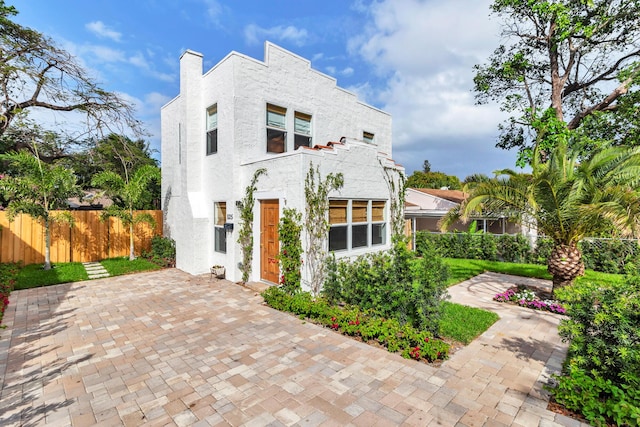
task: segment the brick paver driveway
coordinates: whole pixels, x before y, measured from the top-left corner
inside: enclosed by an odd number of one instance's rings
[[[471,426],[482,425],[578,425],[574,421],[546,411],[546,395],[541,390],[541,382],[560,365],[565,349],[555,333],[558,316],[491,303],[491,293],[504,287],[503,278],[491,275],[469,281],[451,290],[455,300],[470,294],[472,303],[488,304],[502,315],[502,319],[473,344],[460,351],[439,368],[407,360],[266,307],[256,292],[226,281],[211,281],[205,276],[192,276],[174,269],[14,292],[5,318],[6,330],[0,330],[0,425],[50,426],[129,425],[245,425],[249,426],[314,425],[419,425]]]

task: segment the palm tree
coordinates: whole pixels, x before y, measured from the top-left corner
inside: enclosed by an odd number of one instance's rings
[[[615,229],[623,236],[637,236],[640,226],[640,194],[637,189],[640,178],[640,147],[609,147],[593,153],[589,158],[579,162],[579,149],[567,149],[567,143],[561,140],[554,148],[548,149],[542,157],[539,152],[534,153],[531,174],[521,174],[509,169],[495,171],[496,178],[473,181],[464,187],[469,196],[457,209],[451,211],[442,219],[441,228],[444,232],[457,219],[467,220],[480,212],[499,212],[522,224],[529,223],[554,242],[554,247],[548,261],[548,270],[553,278],[553,289],[570,284],[577,277],[584,274],[584,266],[578,244],[581,239]]]
[[[145,213],[134,213],[146,199],[146,195],[148,191],[148,186],[152,181],[160,182],[160,169],[154,166],[148,165],[144,165],[136,170],[131,176],[126,172],[124,178],[120,175],[112,171],[108,171],[102,172],[94,176],[92,180],[92,185],[104,190],[107,195],[119,201],[119,204],[115,204],[109,207],[105,211],[105,216],[113,216],[119,218],[125,226],[129,226],[130,242],[130,260],[135,260],[134,243],[134,226],[139,223],[144,222],[155,226],[155,221],[152,215]]]
[[[24,213],[42,222],[45,232],[45,255],[44,270],[51,269],[50,249],[51,243],[51,224],[55,221],[73,223],[73,216],[67,211],[53,212],[54,210],[68,208],[67,199],[82,194],[76,182],[76,177],[72,171],[60,165],[45,163],[41,160],[36,145],[33,144],[33,153],[24,150],[10,153],[0,154],[0,161],[6,161],[12,173],[5,175],[0,175],[0,194],[6,197],[8,218],[12,221],[17,214]]]

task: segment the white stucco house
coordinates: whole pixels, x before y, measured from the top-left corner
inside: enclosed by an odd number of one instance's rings
[[[264,62],[233,51],[203,75],[203,56],[188,50],[180,57],[180,93],[161,110],[162,208],[165,214],[165,235],[176,240],[176,267],[192,274],[206,273],[212,265],[225,265],[227,280],[241,281],[242,250],[238,243],[239,204],[257,169],[265,168],[267,173],[259,178],[255,196],[253,231],[253,260],[250,281],[278,282],[279,277],[277,224],[284,208],[294,208],[305,214],[304,181],[311,164],[318,167],[323,178],[330,173],[343,173],[344,187],[330,194],[330,210],[327,214],[331,224],[326,247],[340,257],[351,256],[390,248],[390,202],[392,195],[386,177],[389,170],[404,174],[404,169],[392,161],[392,121],[389,114],[359,101],[354,94],[338,87],[335,79],[312,69],[309,61],[267,41]],[[303,285],[308,273],[303,268]]]

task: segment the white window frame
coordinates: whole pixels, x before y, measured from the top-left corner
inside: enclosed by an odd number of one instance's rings
[[[206,109],[206,155],[214,154],[218,152],[218,115],[217,104],[214,104]],[[212,134],[214,137],[215,144],[211,144]],[[211,120],[212,115],[216,120]]]
[[[363,136],[362,138],[365,143],[375,144],[375,134],[371,132],[365,131],[363,131]]]
[[[312,147],[312,115],[300,112],[295,110],[294,115],[294,150],[298,149],[301,146]],[[300,143],[303,139],[307,143]],[[303,125],[308,122],[308,125]]]
[[[329,247],[329,251],[335,252],[348,251],[355,251],[385,245],[387,241],[388,220],[386,210],[388,201],[379,199],[349,199],[337,198],[335,199],[330,199],[330,207],[332,202],[346,202],[346,222],[335,223],[331,223],[331,218],[329,218],[329,225],[330,229],[328,238]],[[331,249],[331,241],[330,239],[331,229],[334,228],[346,229],[346,247],[343,248]],[[355,222],[353,213],[354,203],[359,203],[366,202],[366,221],[361,221]],[[366,245],[354,246],[354,226],[358,227],[366,226]],[[374,204],[383,203],[382,208],[382,220],[373,220],[373,212]],[[382,227],[382,241],[374,243],[374,227]]]
[[[287,151],[287,108],[279,106],[275,104],[267,103],[266,106],[266,152],[279,154]],[[276,149],[280,144],[271,142],[276,136],[274,135],[279,135],[282,139],[282,151]],[[282,116],[282,121],[272,119],[277,116]],[[273,134],[273,138],[269,136]]]
[[[225,201],[215,201],[214,204],[214,251],[221,253],[227,253],[227,239],[226,230],[224,226],[226,221],[227,205]],[[219,246],[218,235],[220,235],[224,242],[224,247]],[[219,208],[223,205],[223,209]]]

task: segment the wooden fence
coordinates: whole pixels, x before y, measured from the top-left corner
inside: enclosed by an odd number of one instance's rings
[[[100,218],[101,211],[71,211],[76,221],[72,227],[65,223],[53,223],[51,227],[51,262],[79,262],[98,261],[103,259],[129,255],[129,228],[123,226],[118,218],[109,218],[103,222]],[[45,244],[45,236],[43,224],[24,214],[18,216],[10,223],[5,212],[0,211],[0,262],[22,262],[26,265],[44,262]],[[151,237],[162,234],[163,211],[139,211],[149,213],[154,216],[156,224],[154,228],[145,223],[137,224],[134,229],[134,244],[136,255],[140,255],[141,251],[150,249]]]

